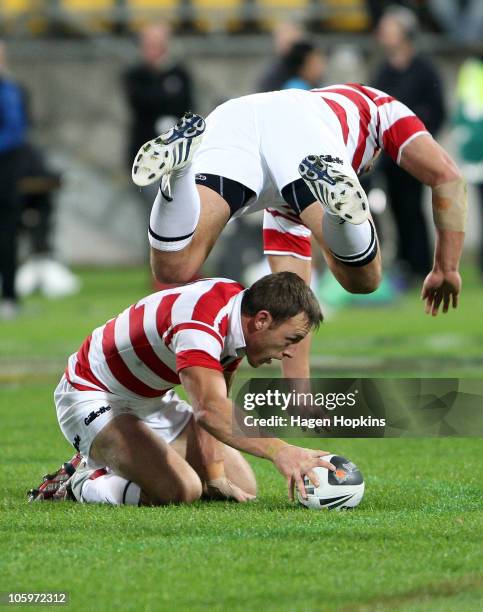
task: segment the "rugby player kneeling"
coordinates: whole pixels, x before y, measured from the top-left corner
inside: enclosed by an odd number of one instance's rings
[[[69,359],[67,368],[55,392],[58,422],[65,437],[78,453],[56,473],[47,476],[42,484],[30,493],[30,500],[67,499],[90,503],[162,505],[172,503],[191,503],[203,495],[245,502],[256,496],[256,481],[252,470],[239,451],[270,460],[286,479],[291,499],[296,487],[305,496],[304,475],[318,486],[313,467],[335,468],[322,458],[327,452],[296,447],[275,438],[254,438],[234,436],[232,429],[232,404],[228,396],[235,371],[244,356],[252,367],[294,356],[296,344],[321,323],[322,316],[317,299],[301,278],[291,271],[265,276],[247,289],[232,280],[213,278],[158,292],[144,298],[93,332]],[[190,403],[182,401],[172,389],[179,384],[183,385]]]

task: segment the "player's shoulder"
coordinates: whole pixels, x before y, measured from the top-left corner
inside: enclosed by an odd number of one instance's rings
[[[200,295],[210,294],[212,296],[219,296],[234,295],[244,290],[244,286],[240,283],[232,279],[221,277],[209,277],[207,278],[198,279],[184,286],[187,291],[191,291]]]
[[[193,301],[193,319],[200,318],[207,321],[215,321],[223,310],[224,312],[234,298],[244,290],[243,285],[231,279],[220,277],[201,279],[187,286],[186,289]]]

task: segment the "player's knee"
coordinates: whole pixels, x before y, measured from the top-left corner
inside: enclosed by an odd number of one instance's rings
[[[192,503],[198,500],[201,496],[203,491],[201,481],[197,475],[195,475],[191,478],[183,481],[181,485],[178,489],[178,503]]]
[[[382,271],[380,265],[373,265],[371,268],[350,276],[342,283],[345,289],[349,292],[355,294],[370,294],[377,290],[382,280]]]
[[[202,485],[200,480],[194,472],[193,475],[186,476],[175,481],[170,482],[169,487],[164,486],[160,487],[154,487],[151,491],[147,490],[147,496],[151,505],[160,506],[170,504],[189,504],[200,499],[202,492]]]
[[[357,289],[354,293],[367,294],[372,293],[377,290],[380,285],[382,278],[382,274],[379,272],[374,272],[361,279],[357,285]]]
[[[151,267],[154,278],[160,283],[173,284],[185,283],[191,281],[196,272],[190,262],[183,261],[169,253],[167,253],[162,256],[152,254],[151,259]]]
[[[172,500],[171,498],[171,503],[184,503],[188,504],[198,500],[202,494],[202,484],[200,479],[194,470],[189,470],[174,482],[171,492]]]

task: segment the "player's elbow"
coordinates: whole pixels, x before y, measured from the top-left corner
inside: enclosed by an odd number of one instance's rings
[[[428,182],[430,187],[435,187],[442,184],[460,180],[464,180],[460,171],[454,161],[446,154],[442,158],[441,163],[433,171]]]
[[[381,283],[382,279],[382,267],[379,253],[374,260],[368,265],[359,269],[359,274],[348,276],[341,280],[342,286],[349,292],[353,294],[370,294],[377,290]]]
[[[209,401],[201,401],[198,403],[193,404],[193,412],[196,423],[215,437],[218,438],[217,433],[219,431],[220,423],[220,416],[219,409],[217,409],[216,405]]]
[[[216,420],[214,412],[209,406],[209,405],[204,403],[200,403],[197,405],[193,405],[193,412],[196,423],[208,431],[211,431]]]

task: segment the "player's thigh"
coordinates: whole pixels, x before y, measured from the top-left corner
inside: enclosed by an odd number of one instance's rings
[[[95,463],[107,466],[116,473],[138,484],[147,498],[154,504],[162,504],[176,502],[192,502],[200,497],[202,490],[200,479],[190,465],[163,440],[152,431],[149,426],[133,414],[125,413],[114,418],[98,433],[91,446],[90,455]]]
[[[201,207],[200,218],[194,236],[193,241],[195,245],[199,244],[208,254],[224,228],[228,222],[230,217],[230,207],[224,198],[218,193],[212,189],[203,185],[197,185],[198,192],[200,197]]]
[[[310,285],[311,277],[311,260],[302,259],[289,255],[268,255],[268,260],[272,273],[276,273],[285,271],[294,272],[303,279],[306,283]]]

